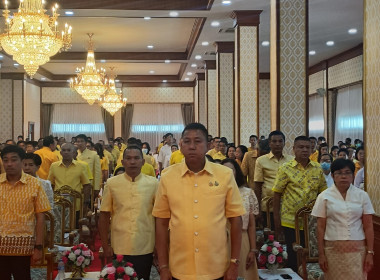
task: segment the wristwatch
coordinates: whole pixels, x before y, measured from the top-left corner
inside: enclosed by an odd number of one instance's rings
[[[34,245],[34,249],[36,249],[40,251],[44,248],[43,247],[42,245]]]
[[[374,251],[370,250],[367,251],[368,254],[372,254],[374,256],[375,255]]]
[[[230,262],[236,264],[238,266],[240,264],[240,260],[238,259],[231,259]]]

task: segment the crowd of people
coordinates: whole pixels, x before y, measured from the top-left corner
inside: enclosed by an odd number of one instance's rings
[[[289,257],[286,265],[297,272],[297,258],[291,247],[295,241],[295,214],[298,209],[316,201],[312,213],[317,218],[319,259],[320,267],[325,273],[325,279],[364,279],[373,266],[373,238],[372,216],[374,212],[368,195],[364,190],[364,146],[362,141],[348,138],[330,147],[325,138],[300,136],[293,139],[293,155],[284,154],[285,136],[281,131],[272,131],[267,138],[250,135],[248,147],[231,143],[224,137],[213,137],[201,123],[186,125],[178,144],[172,133],[165,134],[153,153],[149,143],[132,137],[125,141],[120,137],[95,143],[84,134],[79,134],[68,142],[62,137],[47,136],[37,141],[24,141],[21,135],[17,142],[10,140],[1,145],[0,178],[0,273],[4,279],[30,279],[30,264],[41,260],[44,218],[42,213],[54,208],[54,192],[64,186],[69,186],[83,194],[83,204],[75,203],[76,216],[91,209],[92,201],[97,200],[100,210],[98,227],[105,257],[113,257],[117,254],[123,255],[126,261],[133,263],[140,279],[149,279],[152,263],[158,268],[161,279],[238,279],[258,279],[256,232],[257,227],[270,227],[278,238],[284,238]],[[266,208],[269,199],[273,200],[273,207]]]

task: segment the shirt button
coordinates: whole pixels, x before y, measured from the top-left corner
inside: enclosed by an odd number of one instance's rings
[[[199,252],[199,249],[197,248],[196,247],[195,252]]]
[[[198,217],[198,215],[194,215],[194,218],[197,219]]]
[[[198,232],[193,233],[196,235],[194,236],[198,236]]]
[[[198,187],[198,184],[193,185],[196,187]]]
[[[198,200],[194,200],[194,203],[198,203]]]

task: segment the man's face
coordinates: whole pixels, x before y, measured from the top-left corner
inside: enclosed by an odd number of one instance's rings
[[[322,155],[324,156],[321,156],[320,163],[325,163],[323,162],[331,163],[331,161],[330,156],[326,155]]]
[[[348,158],[348,157],[346,153],[341,151],[341,153],[340,151],[337,158],[349,159]]]
[[[61,137],[60,139],[59,137],[59,145],[61,146],[66,142],[65,138]]]
[[[25,143],[19,143],[18,146],[19,147],[23,149],[25,151],[26,150]]]
[[[219,151],[218,148],[219,148],[219,144],[221,140],[219,139],[215,139],[214,142],[214,148],[218,151]]]
[[[166,143],[169,145],[171,145],[173,141],[173,137],[170,135],[166,137]]]
[[[5,171],[7,174],[12,176],[16,175],[20,175],[23,167],[22,161],[18,154],[13,152],[5,155],[3,159],[3,164]]]
[[[86,148],[90,150],[92,150],[91,144],[87,142],[86,144]]]
[[[81,150],[85,149],[86,148],[86,144],[85,140],[81,138],[77,138],[77,139],[76,143],[78,148]]]
[[[178,150],[179,149],[175,146],[172,146],[171,148],[171,152],[174,152]]]
[[[322,147],[321,150],[321,154],[327,154],[328,152],[328,147],[326,146],[327,147]]]
[[[299,160],[307,160],[310,156],[312,152],[311,149],[311,145],[310,141],[306,141],[300,140],[302,141],[296,141],[293,147],[294,155],[295,153],[295,158]]]
[[[249,142],[251,145],[255,146],[257,143],[257,138],[255,137],[250,137]]]
[[[315,152],[316,148],[317,142],[315,139],[311,139],[310,141],[311,145],[311,148],[312,152]]]
[[[26,153],[34,153],[35,150],[33,145],[29,144],[27,145],[26,146]]]
[[[33,159],[24,159],[23,162],[23,170],[25,173],[35,177],[37,172],[39,168],[39,166],[35,165]]]
[[[73,160],[74,155],[73,154],[73,147],[71,146],[72,145],[66,144],[62,146],[61,151],[62,159],[66,161],[70,161]]]
[[[196,163],[205,159],[205,155],[207,151],[207,140],[204,134],[199,130],[186,130],[182,138],[182,141],[180,141],[180,145],[181,151],[185,157],[186,162],[192,164]]]
[[[227,150],[227,147],[225,143],[223,142],[219,142],[218,146],[218,150],[223,154],[225,155]]]
[[[272,135],[269,142],[269,146],[272,152],[272,153],[276,154],[284,152],[283,151],[283,147],[284,149],[285,143],[283,137],[280,135]]]
[[[126,149],[123,158],[122,163],[125,169],[127,174],[130,176],[137,176],[141,171],[142,166],[143,166],[145,161],[142,157],[141,153],[136,149]]]

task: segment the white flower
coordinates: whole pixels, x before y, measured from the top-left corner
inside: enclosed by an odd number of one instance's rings
[[[283,251],[282,254],[284,259],[287,259],[288,257],[288,253],[285,251]]]
[[[101,271],[100,276],[103,277],[107,275],[107,268],[105,268]]]
[[[125,268],[125,272],[128,276],[132,276],[134,273],[135,272],[133,268],[129,267],[125,267],[124,270]]]
[[[272,249],[272,254],[277,255],[279,252],[277,248],[275,247],[273,248]]]
[[[90,259],[85,259],[84,262],[84,263],[87,267],[90,263]]]
[[[266,244],[264,244],[261,248],[262,251],[266,252],[268,245]]]
[[[71,261],[75,261],[77,256],[73,253],[71,252],[68,257]]]

